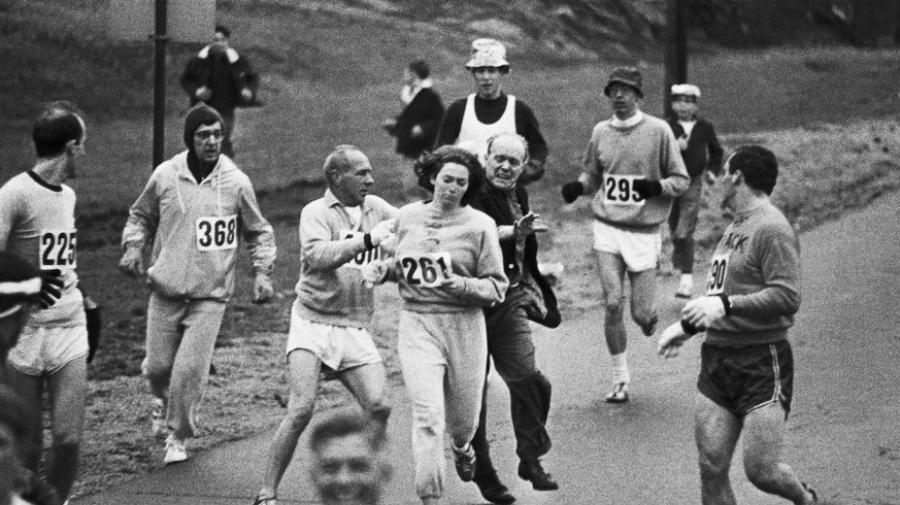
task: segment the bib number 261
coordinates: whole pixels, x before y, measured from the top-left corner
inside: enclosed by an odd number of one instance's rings
[[[237,246],[237,215],[231,215],[227,216],[222,216],[202,217],[197,219],[196,228],[197,248],[201,251],[212,251],[230,249],[235,249]]]
[[[436,287],[444,280],[448,278],[451,270],[451,262],[449,253],[445,252],[425,254],[418,257],[406,256],[399,259],[398,262],[402,270],[403,275],[409,285],[428,287]]]

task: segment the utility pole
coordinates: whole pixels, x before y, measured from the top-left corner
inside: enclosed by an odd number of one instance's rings
[[[662,117],[668,115],[671,103],[670,89],[673,84],[687,83],[687,20],[688,0],[668,0],[666,15],[666,24],[664,44],[664,65],[665,69],[663,94],[664,100]]]
[[[155,0],[155,29],[153,37],[155,44],[154,53],[153,136],[153,164],[151,170],[163,162],[165,141],[165,110],[166,88],[166,45],[168,41],[167,30],[167,0]]]

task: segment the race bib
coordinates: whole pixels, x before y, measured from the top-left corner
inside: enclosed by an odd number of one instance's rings
[[[729,255],[730,254],[717,254],[712,257],[707,286],[706,295],[717,295],[722,294],[726,277]]]
[[[633,188],[633,184],[634,180],[643,178],[641,176],[631,175],[606,174],[603,178],[603,184],[604,198],[607,204],[615,205],[638,206],[643,206],[645,201]]]
[[[371,249],[358,253],[349,261],[341,266],[349,268],[361,269],[382,257],[382,251],[380,245]],[[348,239],[356,237],[361,237],[365,234],[359,231],[345,230],[341,230],[338,235],[343,239]]]
[[[429,253],[425,253],[419,256],[405,256],[398,259],[398,264],[402,270],[402,274],[408,284],[412,286],[432,287],[436,287],[444,280],[448,279],[451,271],[451,260],[449,252],[445,252]]]
[[[40,235],[39,246],[39,265],[41,270],[70,269],[76,268],[76,249],[77,235],[76,230],[43,230]]]
[[[236,249],[238,240],[237,235],[237,215],[221,216],[201,217],[196,220],[196,243],[198,251],[215,251],[219,250]]]

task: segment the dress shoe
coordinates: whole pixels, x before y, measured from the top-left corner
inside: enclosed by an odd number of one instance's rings
[[[495,504],[506,505],[514,503],[516,499],[509,491],[507,487],[500,482],[496,472],[492,472],[484,475],[476,475],[473,480],[477,485],[482,496],[488,501]]]
[[[525,480],[531,481],[533,488],[540,491],[551,490],[558,490],[558,483],[553,479],[552,475],[546,472],[542,467],[538,459],[532,460],[521,460],[518,467],[518,473],[519,477]]]

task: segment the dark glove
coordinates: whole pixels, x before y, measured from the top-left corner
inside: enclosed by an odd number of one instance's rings
[[[646,199],[652,198],[661,194],[662,192],[662,187],[660,182],[658,181],[643,179],[635,179],[633,182],[633,189],[638,193],[641,198]]]
[[[89,351],[86,362],[91,363],[100,344],[102,324],[102,319],[100,306],[89,297],[84,297],[84,304],[86,317]]]
[[[41,289],[39,293],[40,301],[40,305],[43,310],[54,305],[61,296],[62,290],[64,283],[59,269],[41,271],[40,275],[41,279]]]
[[[562,197],[566,203],[572,203],[584,192],[584,188],[583,184],[579,181],[573,181],[563,185],[562,190]]]

